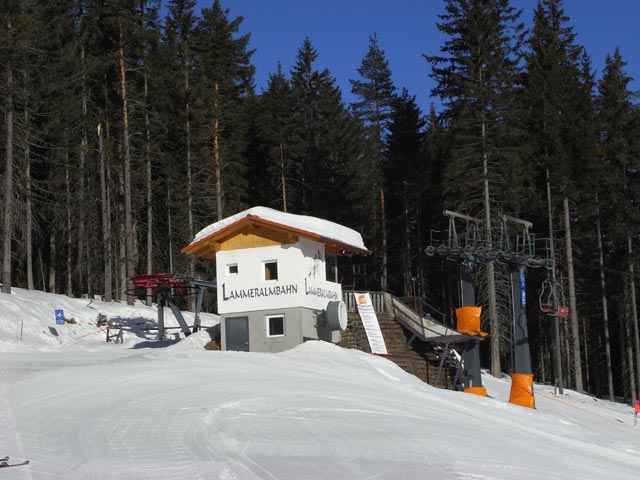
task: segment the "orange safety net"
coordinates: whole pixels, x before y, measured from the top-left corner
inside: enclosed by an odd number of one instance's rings
[[[512,383],[510,395],[510,402],[524,407],[535,408],[535,401],[533,391],[533,374],[512,373],[511,376]]]
[[[467,307],[456,308],[457,327],[456,330],[461,333],[471,336],[481,336],[483,337],[489,334],[480,330],[480,319],[482,307],[472,306],[465,306]]]
[[[469,393],[482,396],[487,396],[487,391],[485,387],[468,387],[464,389],[464,393]]]

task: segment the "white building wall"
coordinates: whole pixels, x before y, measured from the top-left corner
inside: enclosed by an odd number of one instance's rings
[[[324,244],[307,239],[302,238],[296,244],[225,251],[219,251],[216,255],[218,310],[220,314],[301,307],[317,310],[324,310],[329,302],[342,299],[341,284],[326,281],[325,256]],[[265,262],[277,261],[278,276],[277,280],[265,280]],[[238,273],[231,273],[236,268]]]

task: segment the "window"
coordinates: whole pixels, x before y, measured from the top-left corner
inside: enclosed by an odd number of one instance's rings
[[[275,337],[284,336],[284,315],[276,315],[272,316],[266,316],[267,324],[267,337]]]
[[[265,268],[264,271],[264,279],[267,280],[277,280],[278,278],[278,270],[277,261],[268,261],[264,263]]]
[[[228,264],[227,267],[227,274],[230,275],[237,275],[238,273],[238,265],[236,264]]]
[[[327,254],[325,259],[326,271],[326,281],[337,283],[338,281],[337,255],[331,255]]]

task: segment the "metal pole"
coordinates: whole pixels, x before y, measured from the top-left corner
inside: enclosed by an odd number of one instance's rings
[[[165,294],[158,289],[157,297],[158,309],[158,329],[157,340],[164,340],[165,337],[164,332],[164,314]]]
[[[512,269],[512,296],[514,329],[513,336],[514,361],[513,368],[514,373],[523,373],[528,374],[532,373],[530,356],[526,310],[525,281],[525,267],[513,264]]]
[[[468,384],[468,376],[471,380],[472,386],[477,387],[482,387],[482,380],[480,362],[479,340],[473,339],[469,339],[465,348],[464,357],[465,379],[465,384]],[[469,264],[461,263],[459,269],[461,292],[461,306],[475,306],[476,301],[475,297],[473,272],[472,268]]]

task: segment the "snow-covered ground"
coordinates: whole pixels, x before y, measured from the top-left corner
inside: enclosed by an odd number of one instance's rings
[[[204,351],[203,346],[210,338],[204,330],[165,348],[142,348],[154,342],[127,331],[123,344],[105,343],[105,335],[95,325],[99,313],[128,325],[156,322],[156,308],[66,298],[62,296],[15,289],[12,295],[0,294],[0,457],[10,455],[10,463],[30,459],[29,465],[0,470],[0,479],[345,479],[617,479],[635,479],[640,473],[640,425],[634,429],[632,407],[599,400],[567,390],[563,396],[554,395],[551,387],[536,385],[536,410],[509,404],[509,380],[483,376],[490,398],[431,388],[386,359],[320,342],[310,342],[280,354]],[[62,308],[77,324],[56,325],[53,310]],[[204,316],[203,325],[216,324],[216,316]]]

